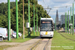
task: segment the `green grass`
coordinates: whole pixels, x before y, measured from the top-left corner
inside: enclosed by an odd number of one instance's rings
[[[23,37],[21,37],[17,39],[15,38],[11,39],[11,41],[5,40],[2,41],[5,42],[23,42],[27,41],[31,39],[39,36],[39,34],[35,34],[34,36],[33,31],[30,37],[27,35],[26,34],[24,40]]]
[[[51,50],[75,50],[75,41],[70,40],[65,38],[66,37],[61,36],[60,33],[56,32],[54,34],[53,40],[52,38]]]
[[[66,33],[61,33],[61,35],[62,35],[69,39],[75,40],[75,35],[70,34]]]

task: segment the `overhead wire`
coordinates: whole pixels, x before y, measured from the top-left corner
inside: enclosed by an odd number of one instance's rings
[[[46,5],[45,1],[43,0],[44,4]],[[49,9],[48,15],[49,13],[51,9]],[[49,8],[49,4],[48,7],[46,8]]]
[[[67,7],[65,8],[69,7],[69,5],[67,6],[66,6],[54,7],[53,8],[64,8]],[[51,8],[49,8],[49,4],[47,8],[43,8],[45,9],[49,9],[49,10],[48,15],[49,13],[51,9]],[[43,0],[44,4],[46,5],[45,1]]]

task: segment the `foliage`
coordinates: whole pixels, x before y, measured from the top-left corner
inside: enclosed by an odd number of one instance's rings
[[[6,23],[7,25],[7,20],[5,19],[7,19],[5,15],[1,14],[0,15],[0,27],[7,27],[7,26]]]
[[[7,3],[0,3],[0,27],[4,27],[7,28],[8,26],[8,16],[6,15],[8,15],[7,11],[8,11]],[[15,2],[11,2],[10,4],[10,8],[11,10],[14,6],[15,8]]]
[[[32,28],[33,26],[33,15],[32,17],[33,13],[33,4],[35,4],[35,11],[37,7],[38,14],[37,12],[38,16],[38,23],[40,23],[40,17],[44,18],[48,17],[51,18],[49,17],[51,16],[47,15],[47,11],[43,9],[43,7],[37,3],[37,0],[30,0],[30,19],[31,23],[30,21]],[[8,21],[7,17],[8,19],[8,11],[7,7],[8,9],[7,3],[1,3],[0,6],[0,14],[3,14],[1,15],[0,16],[0,20],[1,18],[0,22],[1,20],[0,25],[0,27],[6,27],[7,29],[8,25],[7,22],[8,24],[7,20]],[[22,34],[23,30],[23,2],[22,4],[23,0],[20,0],[19,0],[18,5],[18,19],[19,23],[18,21],[19,26],[19,30]],[[11,28],[16,31],[16,7],[15,2],[11,2],[10,9],[11,7],[11,15],[10,13],[11,17]],[[25,22],[25,26],[26,26],[26,22],[28,22],[28,0],[24,0],[25,1],[24,4],[24,13],[25,17],[24,15]],[[35,12],[35,17],[36,17],[36,10]],[[26,27],[25,30],[27,31]],[[4,21],[1,21],[2,19]],[[35,19],[36,19],[36,18],[35,18]]]
[[[8,6],[7,5],[9,4],[5,3],[0,3],[0,13],[2,14],[6,14],[4,13],[8,10]],[[11,9],[15,6],[15,2],[10,2],[10,9]]]

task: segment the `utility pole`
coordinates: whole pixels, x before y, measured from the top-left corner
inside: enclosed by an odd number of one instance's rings
[[[10,41],[10,30],[11,32],[10,23],[10,0],[8,0],[8,41]]]
[[[33,20],[34,26],[34,36],[35,34],[35,5],[33,3],[33,11],[34,15],[33,19],[34,21]]]
[[[23,1],[23,39],[25,38],[24,34],[25,36],[25,31],[24,20],[24,0]]]
[[[29,25],[28,32],[28,36],[30,36],[30,0],[28,0],[28,19]]]
[[[74,33],[74,2],[73,4],[73,35]]]
[[[18,40],[18,1],[16,0],[16,37]]]

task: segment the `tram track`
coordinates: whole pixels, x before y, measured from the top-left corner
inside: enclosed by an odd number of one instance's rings
[[[60,33],[60,35],[69,40],[74,41],[75,41],[74,39],[69,38],[65,36]],[[67,36],[68,36],[68,35],[67,34]]]
[[[46,50],[48,46],[48,44],[50,42],[50,39],[42,39],[33,44],[32,46],[30,46],[30,48],[28,50],[39,50],[40,48],[41,50]],[[39,48],[39,46],[42,46]],[[41,45],[42,44],[42,45]],[[42,48],[43,47],[43,48]],[[42,48],[42,49],[41,48]]]
[[[36,47],[43,39],[42,39],[36,42],[31,46],[29,46],[31,47],[26,50],[33,50],[35,46]]]
[[[48,44],[50,40],[50,38],[44,47],[44,49],[42,50],[46,50]]]
[[[41,40],[34,45],[30,50],[32,50],[44,39]]]

